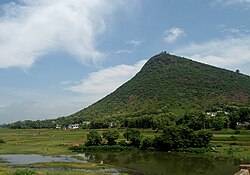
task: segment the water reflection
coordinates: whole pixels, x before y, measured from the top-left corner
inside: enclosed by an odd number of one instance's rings
[[[88,153],[69,156],[63,155],[55,157],[47,156],[43,156],[35,154],[23,155],[0,155],[0,158],[6,160],[12,164],[29,164],[41,162],[87,162],[110,164],[114,166],[114,168],[120,172],[125,172],[129,174],[139,175],[142,174],[167,175],[228,175],[233,174],[238,171],[239,162],[235,162],[231,160],[221,160],[213,158],[209,158],[201,155],[187,154],[170,153],[162,152],[122,152],[118,153]]]
[[[238,169],[239,162],[235,162],[231,160],[219,160],[219,159],[203,157],[199,155],[181,154],[174,153],[156,152],[130,152],[128,153],[122,152],[120,153],[95,153],[91,154],[89,161],[98,162],[102,161],[107,164],[112,164],[120,168],[132,169],[145,174],[150,174],[161,175],[165,174],[170,175],[202,175],[200,174],[207,175],[223,175],[234,174]]]
[[[0,155],[0,158],[5,160],[9,163],[14,164],[31,164],[35,163],[50,162],[85,162],[87,161],[77,159],[69,155],[62,155],[54,157],[55,156],[44,156],[36,154],[13,154],[9,155]]]

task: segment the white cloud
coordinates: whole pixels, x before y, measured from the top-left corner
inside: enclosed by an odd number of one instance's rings
[[[88,78],[82,80],[82,83],[78,85],[66,89],[75,92],[87,94],[100,94],[101,97],[110,93],[116,89],[124,83],[133,77],[142,67],[145,64],[146,60],[143,60],[133,65],[124,65],[124,64],[111,67],[89,74]]]
[[[184,34],[184,30],[180,28],[174,27],[170,29],[165,31],[164,34],[165,32],[164,42],[169,43],[167,44],[171,43],[174,43],[180,36]]]
[[[219,24],[221,25],[217,25],[216,28],[219,32],[223,34],[227,37],[237,37],[245,35],[249,35],[250,34],[250,30],[246,29],[244,25],[235,27],[231,27],[224,24]]]
[[[207,42],[201,43],[197,43],[191,44],[183,48],[179,49],[176,50],[175,53],[186,57],[189,57],[196,60],[201,62],[224,67],[233,66],[248,63],[250,62],[250,36],[243,36],[245,37],[232,38],[228,38],[220,40],[212,40]]]
[[[250,0],[214,0],[213,2],[212,0],[212,5],[215,5],[220,4],[225,7],[241,7],[242,10],[249,10],[250,8]]]
[[[119,50],[114,53],[116,54],[130,54],[134,52],[131,50]]]
[[[139,46],[144,42],[140,40],[132,40],[126,43],[133,46]]]
[[[250,5],[250,0],[216,0],[217,3],[223,3],[225,5],[232,5],[239,4],[246,5]]]
[[[60,82],[60,85],[65,85],[72,84],[72,81],[66,81],[68,80]]]
[[[23,0],[19,0],[18,3],[11,3],[0,6],[4,14],[0,18],[0,68],[17,67],[29,67],[40,57],[52,51],[63,49],[76,56],[80,62],[91,61],[97,61],[104,55],[98,51],[95,46],[95,41],[96,37],[105,31],[106,27],[105,19],[118,5],[122,1],[102,0],[93,0],[89,1],[85,0]]]

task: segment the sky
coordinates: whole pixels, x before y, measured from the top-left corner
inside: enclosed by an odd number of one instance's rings
[[[163,51],[182,56],[201,62],[234,71],[239,69],[241,73],[250,75],[250,0],[121,0],[0,0],[0,124],[14,122],[20,120],[38,120],[55,118],[68,115],[80,110],[106,96],[135,75],[149,58]]]

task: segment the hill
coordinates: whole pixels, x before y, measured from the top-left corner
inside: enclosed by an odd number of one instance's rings
[[[215,105],[249,105],[250,101],[250,76],[204,64],[181,57],[171,55],[163,52],[152,57],[135,76],[112,93],[86,108],[78,112],[67,117],[69,119],[81,121],[86,120],[91,120],[96,118],[109,117],[115,118],[125,116],[138,115],[163,112],[171,112],[177,114],[181,114],[191,110],[205,110],[207,107]]]

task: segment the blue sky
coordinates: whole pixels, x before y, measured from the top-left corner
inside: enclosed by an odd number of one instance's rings
[[[135,75],[150,57],[163,51],[190,58],[205,63],[232,70],[239,69],[242,73],[250,75],[250,0],[137,0],[58,0],[54,1],[48,0],[0,0],[0,78],[1,82],[0,91],[0,123],[5,123],[28,119],[37,120],[37,119],[54,118],[71,114],[89,105],[113,91],[122,84]]]

